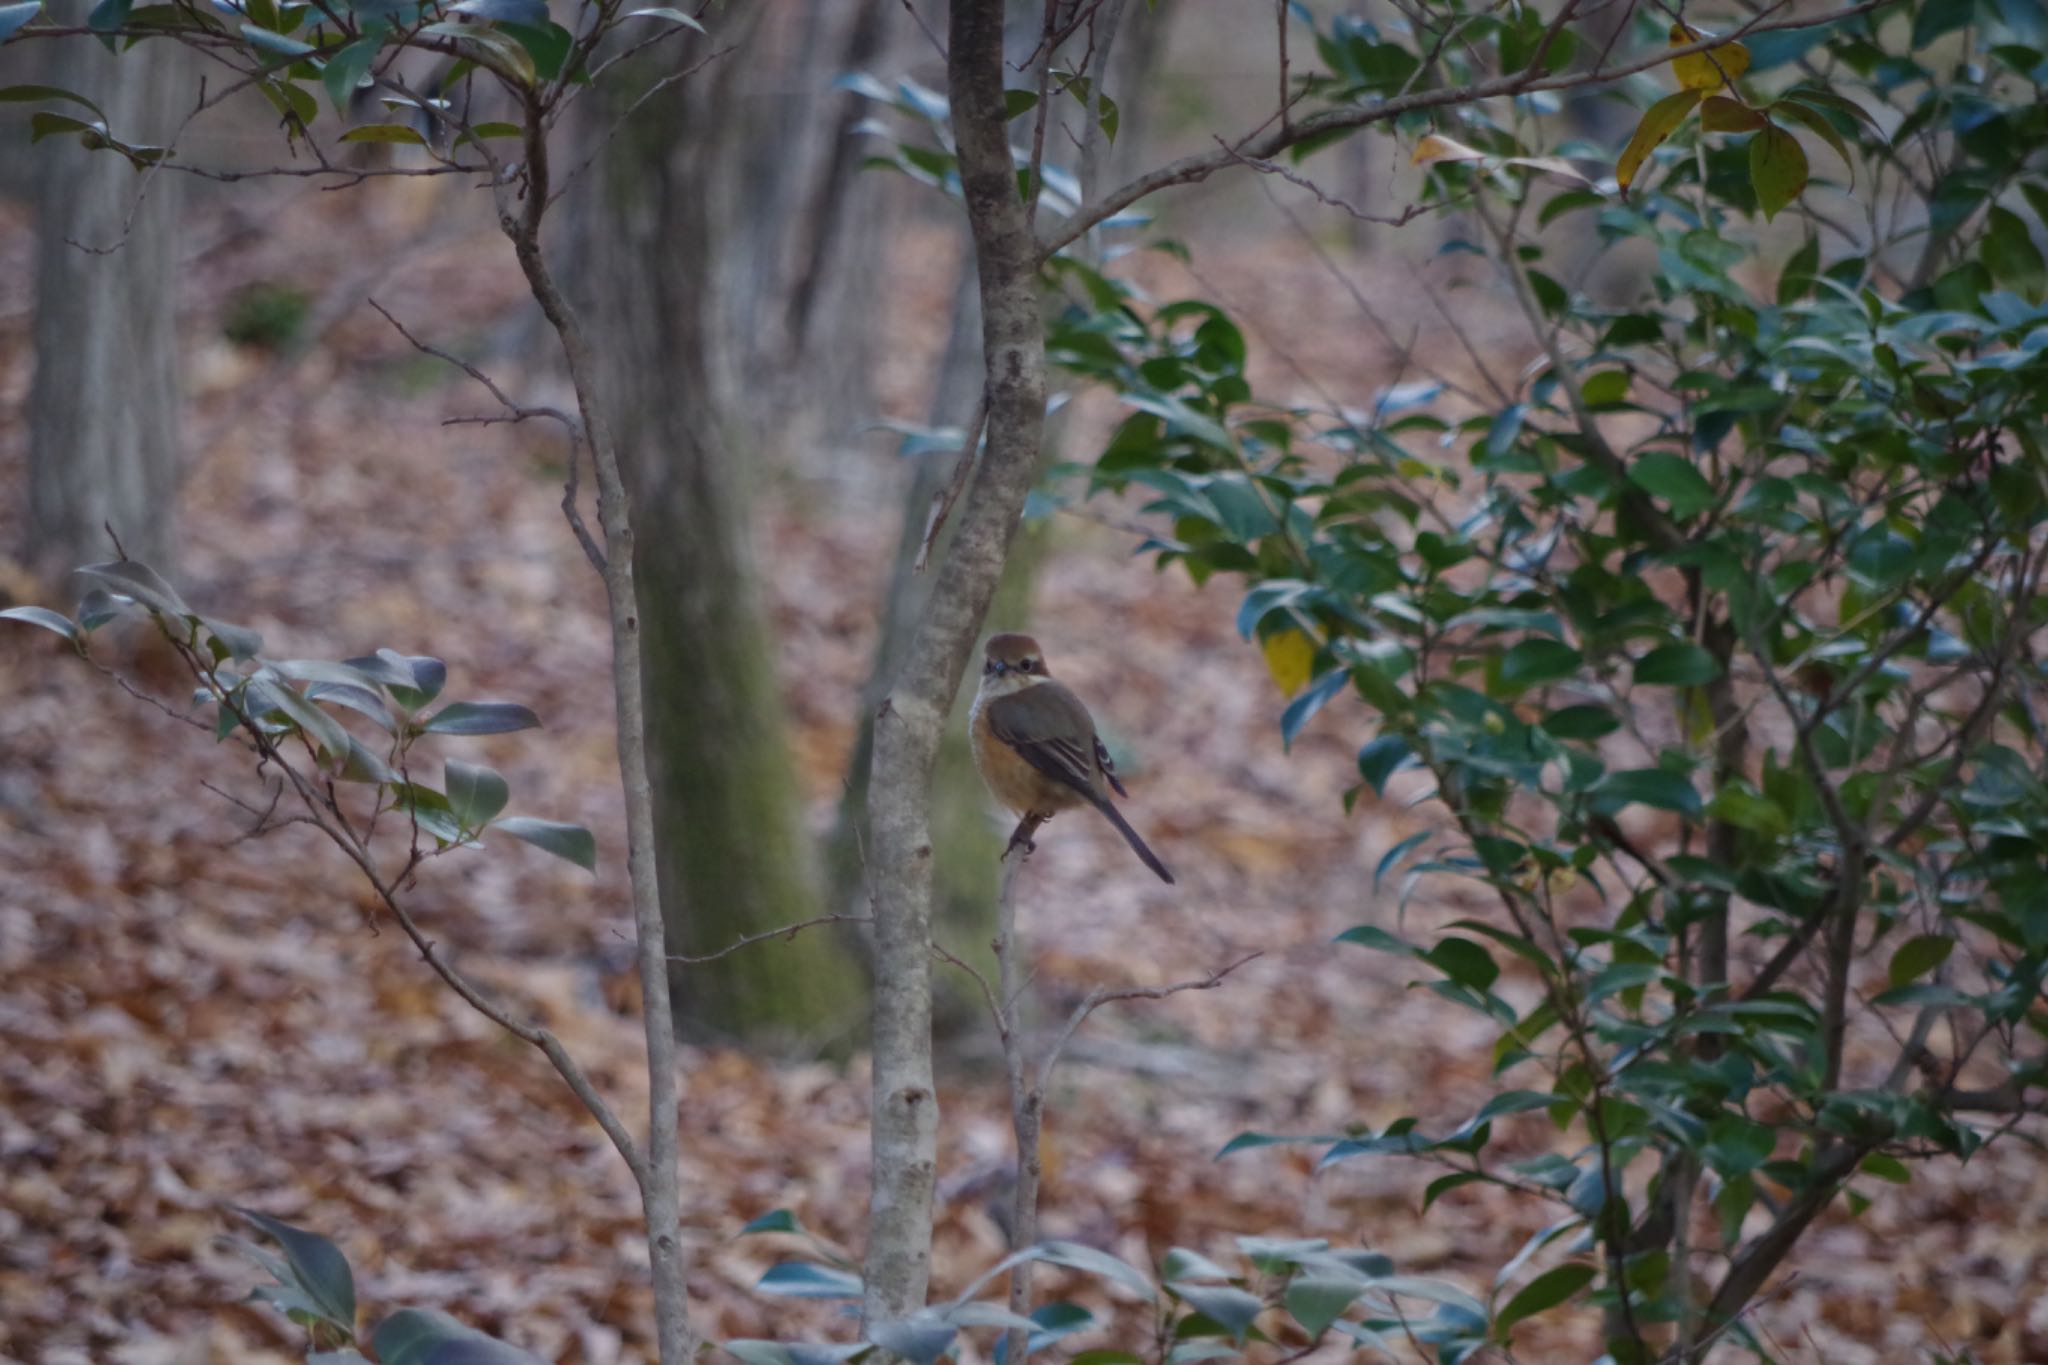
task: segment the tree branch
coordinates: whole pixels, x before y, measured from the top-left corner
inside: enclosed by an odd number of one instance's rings
[[[1196,183],[1241,159],[1264,160],[1313,137],[1388,121],[1410,112],[1463,105],[1490,98],[1608,83],[1691,54],[1708,51],[1757,33],[1817,27],[1875,11],[1897,0],[1866,0],[1828,13],[1772,21],[1761,15],[1725,33],[1619,65],[1544,77],[1531,68],[1463,86],[1415,92],[1367,106],[1330,110],[1238,139],[1221,151],[1192,155],[1146,173],[1077,210],[1040,242],[1040,258],[1048,258],[1084,235],[1091,228],[1150,194],[1167,187]]]

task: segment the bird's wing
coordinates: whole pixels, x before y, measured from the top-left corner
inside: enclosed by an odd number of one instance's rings
[[[1098,735],[1094,746],[1096,760],[1104,777],[1119,796],[1128,798],[1129,794],[1117,776],[1111,755]]]
[[[1095,779],[1098,743],[1087,707],[1064,685],[1048,679],[1016,693],[994,699],[985,708],[991,732],[1043,774],[1094,799],[1099,795]]]

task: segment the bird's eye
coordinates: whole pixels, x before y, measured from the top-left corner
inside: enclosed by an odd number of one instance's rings
[[[1019,662],[1020,671],[1030,672],[1035,670],[1036,664],[1034,660],[1027,658]]]

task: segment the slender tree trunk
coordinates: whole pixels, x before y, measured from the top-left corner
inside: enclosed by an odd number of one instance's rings
[[[150,176],[139,208],[144,179],[118,154],[88,151],[73,139],[62,137],[39,149],[39,245],[34,343],[37,360],[29,401],[27,563],[43,577],[54,579],[81,563],[114,557],[105,529],[111,526],[130,555],[168,571],[175,544],[176,498],[182,463],[176,322],[178,191],[173,175]],[[38,78],[65,89],[99,91],[111,131],[125,140],[146,142],[166,137],[184,87],[175,50],[159,43],[119,60],[90,38],[69,38],[44,46],[48,67]]]
[[[711,351],[718,333],[715,278],[726,259],[722,217],[711,210],[726,183],[724,158],[751,155],[733,136],[731,82],[744,66],[730,59],[659,92],[620,131],[599,160],[602,190],[579,201],[587,209],[576,257],[585,262],[589,317],[607,362],[603,382],[636,510],[638,591],[645,621],[646,705],[660,835],[659,860],[671,952],[703,956],[743,936],[812,917],[819,903],[750,544],[747,483],[712,377]],[[677,970],[679,1023],[695,1034],[784,1041],[843,1035],[853,1021],[860,974],[851,955],[828,935],[812,935]],[[598,90],[592,128],[602,130],[684,56],[644,63]]]
[[[933,586],[933,574],[913,572],[934,498],[956,475],[957,457],[935,453],[920,457],[913,477],[906,483],[898,543],[883,601],[875,658],[861,697],[860,728],[848,766],[847,783],[830,847],[833,893],[842,914],[863,910],[867,879],[862,866],[876,708],[888,693]],[[934,786],[934,922],[946,948],[988,973],[996,968],[989,946],[998,867],[1006,831],[994,820],[968,744],[965,717],[971,694],[963,688],[942,735]],[[954,303],[953,324],[932,403],[931,424],[956,426],[968,421],[983,383],[978,282],[971,258],[964,262]],[[1032,585],[1046,537],[1043,528],[1025,530],[1011,549],[989,615],[1001,628],[1022,629],[1028,623]],[[966,976],[948,972],[935,984],[935,1008],[942,1023],[979,1016],[984,1002]],[[951,538],[951,525],[939,535],[931,562],[940,563]]]
[[[952,0],[947,75],[966,207],[975,242],[981,293],[988,418],[986,451],[955,513],[959,522],[890,693],[878,709],[871,780],[872,890],[876,908],[872,1119],[873,1173],[863,1309],[864,1322],[901,1318],[923,1304],[929,1284],[937,1122],[931,1052],[932,779],[944,727],[997,583],[1038,465],[1045,419],[1046,365],[1037,281],[1038,248],[1017,193],[1006,132],[1002,0]]]

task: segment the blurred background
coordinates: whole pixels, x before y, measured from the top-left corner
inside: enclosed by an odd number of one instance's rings
[[[598,831],[597,880],[531,850],[435,861],[419,879],[420,914],[475,974],[534,1005],[629,1109],[639,1068],[601,589],[562,521],[565,445],[550,424],[479,425],[492,396],[392,327],[475,364],[524,404],[573,402],[483,190],[459,177],[312,177],[258,105],[186,121],[203,68],[165,43],[113,62],[86,39],[8,46],[0,79],[94,90],[113,125],[177,145],[221,176],[151,175],[0,114],[0,599],[68,607],[67,569],[114,555],[106,527],[204,608],[261,628],[274,654],[342,657],[388,647],[447,660],[451,695],[524,701],[547,729],[457,743],[510,776],[523,809]],[[0,649],[0,1358],[132,1365],[290,1359],[294,1333],[244,1297],[251,1267],[216,1246],[227,1201],[317,1227],[349,1250],[367,1301],[438,1305],[559,1361],[638,1360],[649,1321],[630,1183],[599,1134],[533,1057],[456,1002],[374,918],[342,861],[302,830],[238,841],[248,818],[201,786],[261,792],[230,751],[93,679],[53,638],[13,630]],[[858,913],[866,724],[925,584],[909,567],[979,389],[979,319],[960,217],[868,126],[944,87],[929,0],[772,0],[706,15],[711,34],[586,102],[557,159],[572,175],[548,244],[605,349],[604,385],[632,466],[654,654],[650,695],[670,918],[687,955],[811,916]],[[1491,1029],[1411,992],[1391,961],[1323,946],[1376,905],[1371,868],[1418,820],[1396,802],[1343,809],[1364,718],[1335,703],[1284,753],[1273,680],[1232,628],[1236,601],[1136,560],[1140,506],[1042,499],[989,624],[1038,633],[1057,671],[1089,700],[1132,787],[1131,817],[1181,878],[1160,886],[1101,821],[1061,820],[1041,837],[1023,915],[1048,1011],[1100,985],[1163,985],[1265,950],[1218,991],[1103,1012],[1073,1048],[1049,1121],[1045,1229],[1143,1258],[1254,1226],[1375,1246],[1416,1272],[1472,1277],[1534,1229],[1537,1211],[1464,1189],[1424,1226],[1415,1216],[1429,1168],[1358,1162],[1316,1177],[1287,1148],[1211,1160],[1232,1135],[1468,1113],[1486,1089]],[[1413,197],[1405,147],[1357,137],[1313,159],[1314,189],[1248,170],[1158,197],[1134,246],[1168,236],[1188,253],[1134,249],[1111,265],[1157,299],[1210,298],[1246,322],[1258,388],[1280,402],[1362,404],[1427,365],[1478,384],[1481,364],[1513,377],[1536,353],[1504,290],[1441,216],[1386,226]],[[779,1248],[736,1230],[774,1207],[852,1249],[865,1220],[864,972],[857,937],[828,927],[675,972],[688,1049],[683,1140],[700,1325],[713,1336],[799,1335],[805,1312],[749,1292]],[[2048,1256],[2035,1244],[2048,1178],[2015,1143],[1822,1230],[1797,1282],[1762,1310],[1795,1360],[1902,1360],[1933,1334],[2005,1360],[2048,1359]],[[1113,145],[1048,133],[1048,160],[1101,186],[1259,123],[1276,90],[1270,5],[1126,4],[1106,77],[1122,114]],[[940,977],[947,1069],[937,1291],[958,1287],[1000,1256],[1009,1136],[993,1039],[967,979]],[[985,955],[1002,834],[957,743],[941,771],[943,940],[964,958]],[[1059,411],[1048,462],[1090,460],[1114,405],[1084,394]],[[1587,1358],[1597,1322],[1531,1323],[1534,1358]],[[177,695],[167,663],[136,642],[105,659],[157,694]],[[1587,253],[1593,288],[1630,296],[1646,261]],[[1405,911],[1423,926],[1472,910],[1455,885]],[[1594,105],[1573,115],[1609,151],[1622,140]],[[363,170],[403,167],[406,148],[365,147]],[[1030,6],[1015,22],[1020,61],[1038,35]]]

